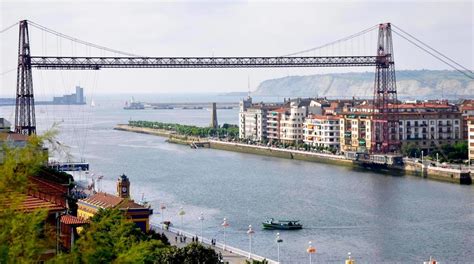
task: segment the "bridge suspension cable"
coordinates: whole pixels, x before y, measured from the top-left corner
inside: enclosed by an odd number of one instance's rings
[[[378,25],[375,25],[356,33],[348,36],[319,46],[304,50],[296,52],[295,52],[281,56],[281,57],[285,57],[297,55],[304,53],[310,52],[324,48],[341,42],[347,41],[365,34],[374,30],[378,28]]]
[[[442,62],[469,78],[474,80],[474,72],[465,67],[433,48],[400,28],[394,25],[400,32],[396,30],[392,29],[392,32],[398,36],[399,36],[420,49]],[[457,65],[458,67],[454,66]]]
[[[445,55],[432,47],[414,36],[411,34],[410,34],[404,30],[397,26],[392,24],[393,26],[402,32],[423,45],[436,53],[441,56],[453,63],[465,70],[470,72],[474,74],[471,70],[458,63]]]
[[[5,28],[0,31],[0,34],[5,32],[14,27],[18,25],[19,22],[17,22]]]
[[[32,26],[36,28],[46,32],[65,39],[91,47],[96,48],[101,50],[118,54],[125,56],[132,57],[142,57],[139,55],[130,53],[114,49],[99,45],[72,37],[48,28],[41,25],[30,20],[28,20],[28,23]]]

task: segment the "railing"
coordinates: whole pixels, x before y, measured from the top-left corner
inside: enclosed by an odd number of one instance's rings
[[[275,264],[279,263],[275,261],[255,254],[235,247],[229,246],[227,243],[224,250],[224,244],[219,242],[216,242],[214,247],[218,248],[225,251],[239,255],[243,257],[248,258],[250,253],[251,259],[261,261],[266,260],[271,264]],[[158,230],[165,230],[173,233],[178,234],[178,233],[186,237],[192,239],[190,238],[196,237],[196,235],[173,227],[168,227],[167,229],[163,229],[160,225],[151,225],[152,229]],[[201,241],[205,244],[210,245],[212,244],[210,239],[203,237],[198,236],[200,242]]]

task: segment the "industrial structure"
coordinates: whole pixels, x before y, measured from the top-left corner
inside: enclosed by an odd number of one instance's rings
[[[81,69],[98,70],[104,68],[221,68],[284,67],[342,67],[365,66],[376,66],[376,72],[374,90],[374,112],[376,116],[374,124],[373,135],[374,139],[372,150],[385,153],[398,151],[398,138],[390,136],[390,132],[398,126],[398,118],[396,104],[396,95],[395,74],[391,28],[390,23],[380,24],[377,51],[376,56],[354,56],[294,57],[290,56],[266,57],[141,57],[137,56],[121,57],[70,57],[32,56],[30,52],[30,46],[28,28],[29,21],[24,20],[19,22],[19,36],[17,98],[16,104],[15,131],[19,133],[32,135],[36,133],[36,123],[35,119],[32,68],[42,69],[71,70]],[[47,31],[52,31],[34,23],[34,26]]]
[[[216,103],[214,103],[216,102],[212,103],[212,111],[210,127],[213,128],[218,128],[217,111]]]

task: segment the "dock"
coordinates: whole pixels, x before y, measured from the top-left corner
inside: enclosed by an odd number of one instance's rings
[[[208,141],[194,141],[190,143],[191,148],[195,149],[204,148],[210,148],[210,142]]]

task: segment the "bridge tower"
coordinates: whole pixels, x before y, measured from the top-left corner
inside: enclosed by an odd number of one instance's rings
[[[32,76],[31,57],[29,35],[27,19],[19,22],[19,43],[18,56],[17,79],[16,105],[15,114],[15,132],[27,135],[36,134],[35,108],[34,104],[33,83]]]
[[[375,74],[373,109],[371,127],[371,153],[393,153],[398,152],[400,148],[399,131],[399,124],[397,92],[396,85],[394,56],[391,27],[390,23],[379,24],[377,48],[377,62]]]

